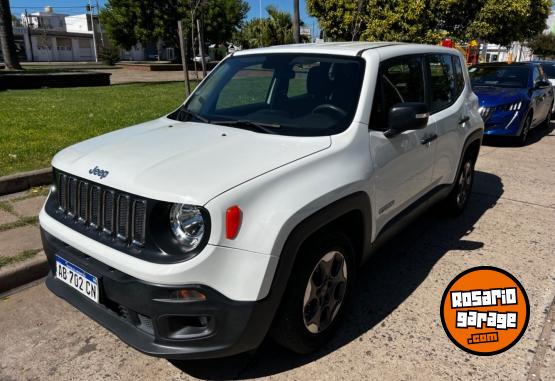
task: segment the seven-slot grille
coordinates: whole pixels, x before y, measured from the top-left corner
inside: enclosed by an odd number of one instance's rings
[[[122,192],[112,190],[63,173],[58,173],[56,177],[56,184],[58,192],[58,208],[74,219],[76,223],[84,224],[100,230],[105,234],[114,236],[123,241],[131,242],[137,245],[143,245],[145,240],[146,214],[147,209],[146,200],[133,197]]]

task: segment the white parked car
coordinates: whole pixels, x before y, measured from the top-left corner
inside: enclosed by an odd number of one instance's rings
[[[198,63],[202,63],[202,56],[200,55],[198,55],[194,57],[193,60]],[[210,59],[209,55],[205,54],[204,57],[204,61],[205,63],[210,61]]]
[[[52,161],[55,183],[40,216],[43,244],[52,270],[47,279],[48,288],[143,353],[170,358],[203,358],[229,355],[255,349],[269,332],[283,346],[300,353],[313,352],[331,337],[348,308],[359,266],[390,236],[435,202],[444,202],[444,208],[457,215],[466,207],[472,187],[474,166],[481,144],[483,125],[462,56],[458,51],[434,46],[388,43],[320,43],[238,51],[224,60],[209,74],[180,108],[167,116],[78,143],[58,153]]]

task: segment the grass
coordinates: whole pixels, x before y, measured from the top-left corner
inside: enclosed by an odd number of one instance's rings
[[[70,88],[54,88],[34,90],[9,90],[0,93],[0,176],[49,166],[52,156],[61,149],[77,142],[111,131],[159,117],[177,108],[184,98],[184,86],[180,81],[169,83],[149,83],[116,85],[104,87]]]
[[[0,268],[15,263],[22,262],[33,257],[41,251],[41,249],[35,249],[31,250],[28,250],[21,252],[14,256],[2,257],[0,257]]]
[[[33,216],[31,217],[23,217],[18,220],[14,222],[4,224],[0,225],[0,232],[6,231],[12,229],[28,225],[36,225],[38,222],[38,216]]]
[[[0,210],[2,210],[8,213],[15,214],[15,212],[14,208],[12,204],[6,201],[0,201]]]

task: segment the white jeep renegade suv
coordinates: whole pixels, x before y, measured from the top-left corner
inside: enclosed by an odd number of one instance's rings
[[[440,200],[454,214],[461,212],[467,203],[472,184],[474,166],[481,144],[483,125],[462,56],[458,51],[434,46],[388,43],[326,43],[274,47],[236,52],[220,63],[178,110],[162,118],[103,135],[69,147],[53,157],[54,185],[40,216],[42,238],[51,269],[47,282],[49,289],[119,336],[125,342],[146,354],[179,359],[225,356],[255,349],[269,332],[280,344],[302,354],[313,351],[329,339],[347,309],[358,268],[382,242],[433,203]]]

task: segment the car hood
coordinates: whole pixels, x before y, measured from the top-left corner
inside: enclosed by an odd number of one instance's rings
[[[504,87],[482,86],[476,86],[472,88],[474,92],[478,97],[480,106],[489,107],[520,101],[527,98],[528,94],[528,90],[524,88],[508,88]]]
[[[203,205],[216,196],[238,185],[269,171],[330,147],[332,139],[328,136],[316,137],[293,137],[259,133],[230,127],[188,122],[181,122],[163,118],[106,134],[71,146],[58,153],[52,161],[53,167],[79,177],[127,192],[149,198],[171,202],[179,202],[197,205]],[[99,171],[108,171],[101,176]]]

